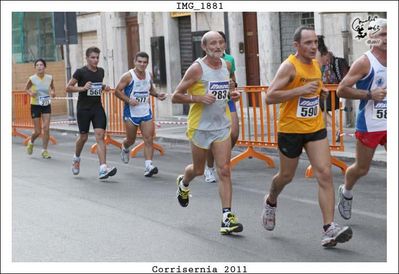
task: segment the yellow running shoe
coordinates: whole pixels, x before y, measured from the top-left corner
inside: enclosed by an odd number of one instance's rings
[[[42,157],[45,159],[50,159],[51,157],[51,155],[49,154],[47,150],[44,150],[42,153]]]
[[[179,204],[183,207],[187,207],[189,203],[189,195],[190,189],[184,190],[180,188],[180,183],[183,179],[183,175],[179,175],[177,179],[177,197]]]
[[[28,141],[27,150],[28,155],[31,155],[33,152],[33,145],[34,147],[33,143],[29,142]]]

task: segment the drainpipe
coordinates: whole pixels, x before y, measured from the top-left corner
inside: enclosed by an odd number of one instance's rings
[[[347,25],[348,27],[348,13],[344,13],[346,14],[341,18],[343,18],[341,34],[343,39],[343,56],[348,62],[349,64],[349,50],[350,52],[349,43],[349,35],[350,35]],[[346,126],[349,127],[353,128],[354,127],[355,113],[353,110],[353,101],[350,99],[345,99],[345,110],[346,110],[345,114]]]
[[[224,12],[224,31],[226,38],[226,52],[230,54],[231,54],[230,51],[230,47],[229,30],[228,13],[229,12]]]

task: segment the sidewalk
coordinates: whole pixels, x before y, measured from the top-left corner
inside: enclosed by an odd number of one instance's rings
[[[156,121],[156,140],[161,142],[176,143],[189,143],[185,133],[186,129],[186,124],[187,116],[173,116],[171,117],[159,117]],[[344,128],[344,134],[341,138],[344,140],[345,152],[332,151],[332,155],[341,160],[352,163],[355,160],[356,140],[354,136],[355,128]],[[50,126],[51,130],[63,131],[78,132],[78,128],[76,122],[68,122],[68,116],[63,117],[59,116],[53,118]],[[379,146],[376,151],[372,161],[373,165],[379,165],[386,166],[387,158],[387,154],[385,150],[382,146]],[[277,155],[277,149],[267,149],[267,153]],[[244,148],[236,147],[233,149],[240,151]]]

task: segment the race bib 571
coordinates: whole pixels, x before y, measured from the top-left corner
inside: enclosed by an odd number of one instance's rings
[[[149,93],[148,91],[145,91],[141,92],[136,92],[132,93],[132,97],[140,104],[146,104],[148,101],[149,97]]]
[[[229,81],[210,81],[208,85],[208,93],[212,94],[216,99],[217,101],[222,100],[228,100],[229,92]]]

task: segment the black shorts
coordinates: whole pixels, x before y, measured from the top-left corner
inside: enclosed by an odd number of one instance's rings
[[[43,106],[39,105],[35,105],[31,104],[31,116],[33,119],[36,118],[40,118],[41,116],[41,114],[51,113],[51,105]]]
[[[321,140],[327,137],[327,132],[325,128],[318,131],[311,133],[306,134],[286,133],[278,133],[278,147],[282,154],[289,158],[296,158],[300,156],[302,152],[303,147],[307,142]]]
[[[329,93],[327,99],[327,111],[331,111],[331,93]],[[339,109],[339,102],[340,104],[339,98],[338,96],[335,96],[335,110]],[[324,110],[324,100],[320,100],[320,107],[323,112]]]
[[[77,121],[79,129],[80,134],[85,134],[89,132],[90,124],[91,121],[94,129],[99,128],[106,129],[107,120],[106,117],[103,107],[101,107],[103,106],[89,109],[78,109],[77,112]]]

